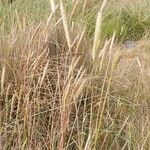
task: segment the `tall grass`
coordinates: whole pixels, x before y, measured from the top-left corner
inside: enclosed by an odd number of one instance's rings
[[[27,150],[34,149],[41,150],[45,149],[54,150],[61,150],[66,149],[71,150],[75,149],[84,150],[101,150],[114,149],[123,150],[127,149],[140,150],[149,149],[150,145],[150,122],[149,113],[150,83],[149,60],[150,56],[149,49],[149,35],[144,35],[137,43],[135,49],[130,50],[123,46],[122,43],[117,43],[117,31],[114,31],[110,38],[105,39],[102,33],[103,29],[103,25],[102,19],[108,4],[104,1],[98,5],[96,0],[94,4],[97,8],[98,18],[94,20],[94,33],[89,36],[88,34],[89,27],[87,23],[75,21],[74,17],[81,8],[82,16],[81,20],[84,20],[89,7],[92,5],[92,1],[71,1],[67,2],[62,0],[58,1],[51,0],[46,3],[41,0],[43,8],[48,10],[46,15],[42,19],[36,15],[41,13],[37,12],[31,14],[27,11],[18,10],[18,3],[26,5],[28,1],[16,2],[13,4],[16,8],[12,6],[6,9],[8,13],[2,15],[0,34],[0,106],[0,148],[3,149]],[[105,9],[100,9],[105,5]],[[34,2],[38,4],[39,0]]]

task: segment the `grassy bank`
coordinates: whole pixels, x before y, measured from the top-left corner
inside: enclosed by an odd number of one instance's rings
[[[52,150],[61,150],[65,149],[72,150],[117,150],[138,150],[147,150],[150,146],[150,114],[149,110],[150,106],[149,100],[150,96],[150,62],[149,14],[149,5],[147,0],[139,5],[136,1],[132,2],[115,2],[111,1],[107,2],[89,1],[50,1],[38,0],[32,1],[26,0],[16,1],[11,5],[1,6],[0,21],[0,124],[0,149],[31,150],[43,150],[47,149]],[[132,40],[137,44],[133,47],[127,48],[123,42]]]

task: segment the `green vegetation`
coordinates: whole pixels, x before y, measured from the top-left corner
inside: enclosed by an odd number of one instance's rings
[[[141,38],[150,28],[150,14],[149,9],[150,5],[148,1],[144,0],[143,3],[139,4],[135,4],[135,2],[128,3],[130,4],[128,5],[124,5],[120,2],[113,3],[113,2],[110,3],[103,13],[103,17],[102,34],[105,38],[110,38],[113,34],[115,30],[117,35],[116,35],[118,39],[123,40],[137,40]],[[97,11],[92,7],[89,13],[89,10],[84,17],[86,19],[84,19],[87,24],[90,35],[94,33],[95,27],[95,18]],[[81,19],[81,15],[79,18]]]
[[[87,150],[148,150],[150,146],[150,104],[149,100],[150,96],[150,47],[149,42],[150,24],[149,1],[117,1],[110,0],[110,2],[94,0],[33,0],[15,0],[12,5],[0,5],[0,149],[31,150]],[[124,42],[129,42],[133,42],[134,46],[126,46]]]

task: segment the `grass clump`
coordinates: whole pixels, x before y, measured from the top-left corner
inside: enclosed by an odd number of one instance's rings
[[[83,13],[80,19],[84,19],[92,1],[84,1],[84,3],[77,3],[74,6],[75,1],[69,1],[69,4],[61,0],[59,2],[51,0],[49,5],[43,4],[42,6],[49,10],[43,19],[37,18],[36,8],[31,12],[18,10],[15,14],[11,14],[13,18],[7,25],[3,19],[0,30],[0,69],[0,145],[0,149],[11,149],[26,150],[30,149],[71,150],[77,149],[84,150],[131,149],[135,150],[140,149],[149,149],[150,145],[150,132],[149,128],[150,120],[149,118],[150,114],[149,110],[150,106],[149,100],[150,96],[150,82],[149,61],[150,55],[149,36],[144,36],[136,43],[136,47],[131,50],[125,47],[121,42],[117,43],[121,31],[123,32],[121,24],[132,23],[127,21],[123,22],[123,17],[128,15],[123,14],[122,21],[115,32],[111,29],[106,40],[103,32],[105,31],[103,24],[107,25],[105,21],[111,22],[112,28],[116,27],[111,17],[105,17],[105,12],[108,6],[107,1],[102,2],[101,9],[97,10],[98,15],[93,24],[94,34],[88,35],[88,24],[74,20],[80,11]],[[3,18],[10,15],[15,9],[9,8],[8,14],[4,14]],[[23,1],[21,6],[31,8],[33,2],[28,5],[24,6],[27,1]],[[128,29],[123,35],[128,39]],[[95,0],[95,8],[94,12],[98,7]],[[21,3],[16,1],[13,6]],[[138,29],[133,26],[134,31]],[[134,36],[138,38],[140,34]],[[122,41],[125,37],[120,37]],[[38,2],[46,2],[42,0]],[[131,18],[135,18],[132,14]]]
[[[113,34],[115,30],[116,33],[116,37],[121,41],[134,40],[138,40],[149,30],[150,24],[149,19],[150,21],[149,10],[149,5],[148,1],[145,0],[143,3],[133,2],[110,2],[103,13],[103,19],[102,32],[102,36],[105,38],[110,38]],[[95,29],[95,25],[94,25],[96,17],[95,18],[96,14],[98,8],[95,6],[99,5],[98,1],[97,4],[85,14],[84,18],[81,19],[87,24],[88,30],[88,34],[91,35],[93,34]]]
[[[149,19],[150,16],[146,13],[148,12],[143,12],[143,9],[140,13],[138,6],[136,8],[132,8],[132,6],[128,6],[126,9],[126,7],[121,9],[120,11],[114,10],[116,11],[115,13],[111,13],[104,19],[103,32],[104,36],[109,37],[111,37],[114,31],[116,31],[117,35],[118,38],[122,40],[137,40],[141,38],[149,28],[150,24]]]
[[[3,5],[1,3],[0,16],[0,23],[3,27],[6,32],[10,32],[10,30],[12,26],[13,23],[17,22],[18,16],[19,13],[19,17],[26,18],[28,18],[28,25],[35,24],[39,24],[37,23],[42,22],[46,20],[45,18],[48,18],[50,11],[49,1],[47,0],[46,1],[40,0],[31,1],[29,0],[16,0],[10,5],[11,4]]]

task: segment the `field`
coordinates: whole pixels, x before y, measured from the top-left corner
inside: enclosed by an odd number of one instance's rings
[[[2,1],[0,3],[0,150],[150,150],[150,0],[53,0],[15,0],[12,4]]]

